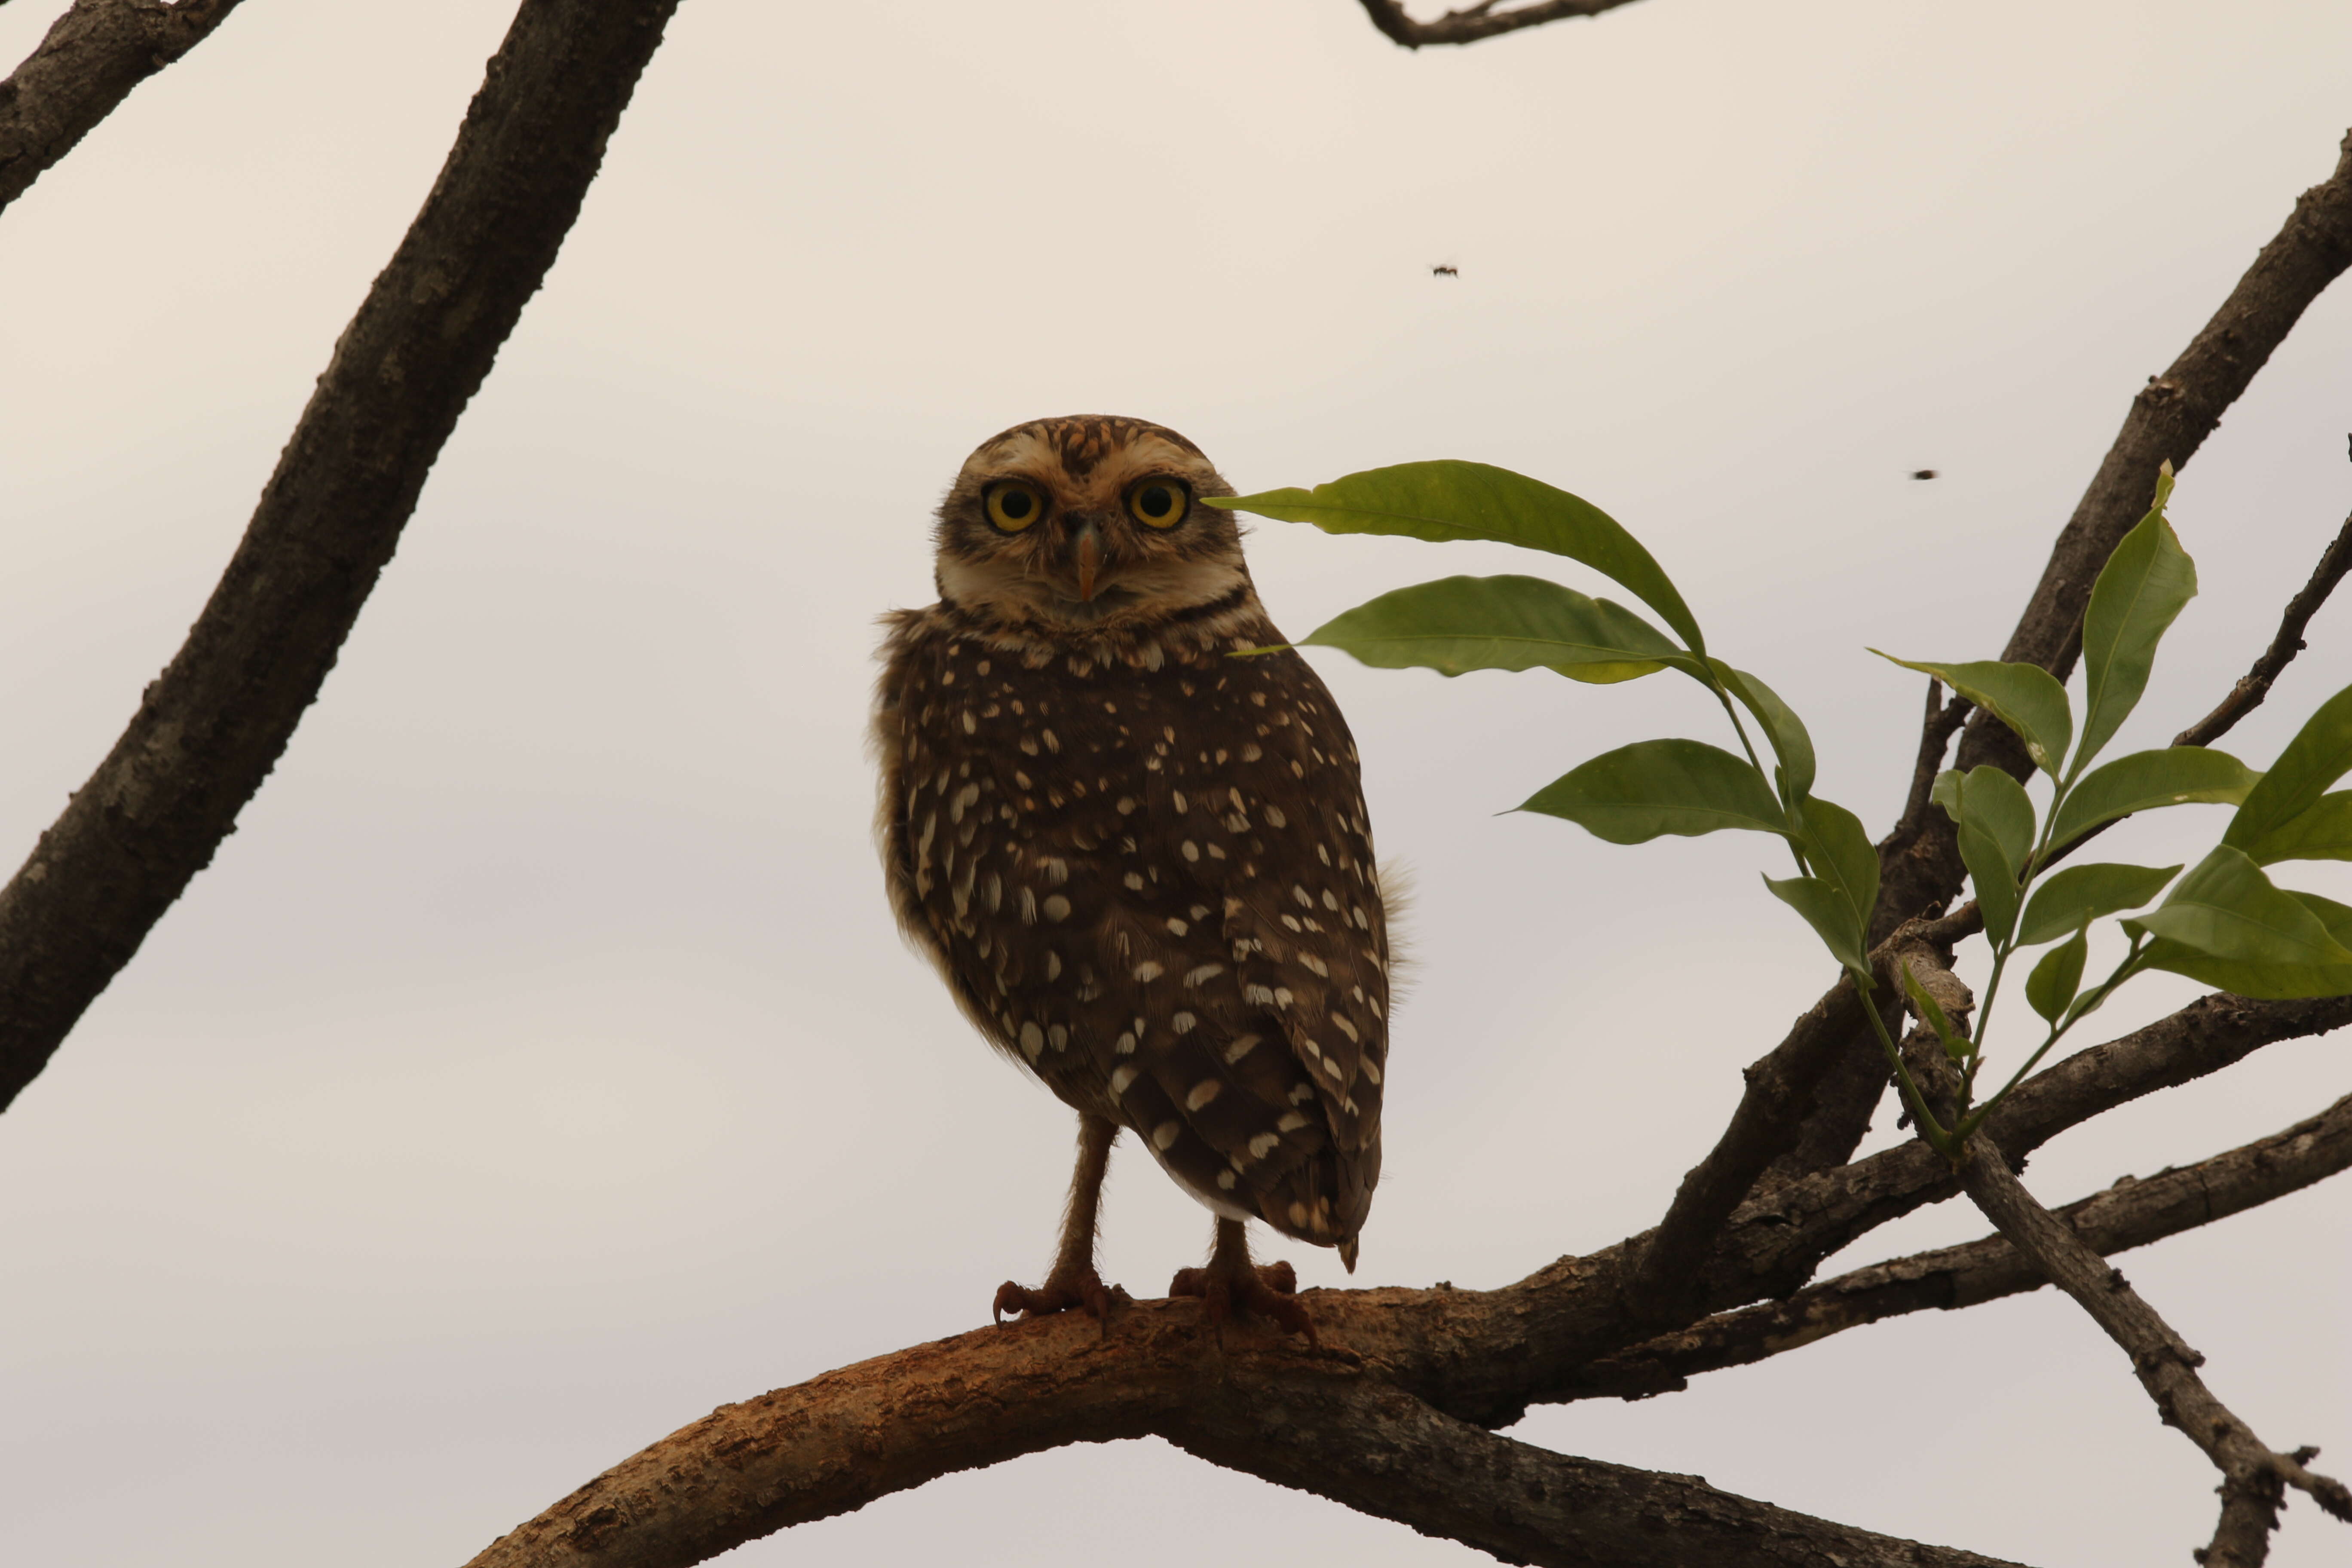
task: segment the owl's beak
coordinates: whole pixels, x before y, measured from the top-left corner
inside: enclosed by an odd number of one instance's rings
[[[1089,603],[1095,596],[1102,562],[1102,551],[1099,532],[1093,522],[1080,523],[1071,541],[1071,552],[1075,568],[1079,598]]]

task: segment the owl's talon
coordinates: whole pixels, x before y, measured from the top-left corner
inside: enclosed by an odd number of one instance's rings
[[[992,1321],[1001,1325],[1006,1313],[1013,1313],[1023,1321],[1079,1309],[1097,1320],[1107,1338],[1112,1303],[1129,1299],[1120,1288],[1106,1285],[1090,1267],[1082,1273],[1066,1278],[1051,1278],[1034,1290],[1009,1280],[999,1287],[992,1304]]]
[[[1311,1346],[1321,1348],[1313,1323],[1303,1305],[1296,1299],[1297,1282],[1295,1268],[1286,1260],[1251,1268],[1232,1280],[1222,1276],[1215,1267],[1180,1269],[1171,1283],[1169,1296],[1200,1299],[1219,1346],[1223,1347],[1223,1324],[1235,1313],[1253,1314],[1270,1320],[1285,1331],[1304,1334]]]

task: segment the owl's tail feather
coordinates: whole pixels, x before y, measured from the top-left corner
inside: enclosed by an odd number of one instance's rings
[[[1351,1235],[1336,1243],[1339,1256],[1348,1272],[1351,1274],[1355,1271],[1359,1252],[1360,1236]]]

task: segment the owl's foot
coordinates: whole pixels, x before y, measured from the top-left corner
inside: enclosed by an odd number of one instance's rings
[[[1091,1265],[1066,1275],[1058,1270],[1039,1287],[1033,1289],[1008,1280],[999,1288],[992,1303],[992,1318],[1001,1324],[1008,1311],[1026,1319],[1041,1318],[1080,1308],[1097,1320],[1107,1338],[1110,1308],[1115,1300],[1127,1300],[1125,1292],[1115,1286],[1107,1287]]]
[[[1189,1268],[1179,1271],[1170,1285],[1170,1296],[1199,1298],[1221,1347],[1224,1323],[1236,1313],[1255,1315],[1273,1321],[1286,1332],[1304,1333],[1310,1345],[1320,1346],[1312,1321],[1297,1296],[1296,1269],[1286,1261],[1252,1266],[1244,1251],[1237,1268],[1222,1248],[1206,1268]]]

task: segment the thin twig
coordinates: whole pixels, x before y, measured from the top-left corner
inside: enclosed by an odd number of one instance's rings
[[[1400,46],[1412,49],[1433,45],[1465,45],[1486,37],[1559,20],[1593,16],[1633,2],[1629,0],[1538,0],[1517,9],[1497,12],[1498,0],[1485,0],[1426,22],[1413,19],[1401,0],[1360,0],[1373,26]]]
[[[1578,1374],[1574,1396],[1637,1398],[1680,1389],[1691,1376],[1732,1366],[1749,1364],[1862,1326],[1923,1310],[1962,1309],[2042,1288],[2047,1277],[1998,1234],[1971,1243],[1922,1252],[1851,1271],[1781,1300],[1715,1316],[1596,1362]],[[2119,1182],[2058,1211],[2086,1245],[2110,1257],[2244,1212],[2352,1168],[2352,1095],[2318,1114],[2267,1137],[2182,1168]]]
[[[2263,1514],[2259,1505],[2268,1488],[2281,1484],[2308,1492],[2329,1514],[2352,1523],[2352,1493],[2339,1481],[2307,1470],[2301,1452],[2294,1456],[2271,1449],[2209,1390],[2197,1370],[2205,1363],[2095,1247],[2033,1197],[2018,1178],[2002,1149],[1980,1131],[1969,1137],[1958,1160],[1958,1175],[1969,1195],[2014,1248],[2077,1303],[2125,1352],[2164,1422],[2182,1431],[2223,1475],[2226,1501],[2221,1524],[2203,1560],[2211,1568],[2262,1568],[2269,1525],[2251,1550],[2247,1539]],[[1923,1026],[1906,1046],[1913,1073],[1928,1088],[1930,1100],[1954,1098],[1960,1079]],[[1918,973],[1927,989],[1959,986],[1947,972]],[[1936,956],[1923,953],[1917,961],[1921,971],[1932,969]]]
[[[2275,637],[2247,674],[2210,714],[2174,737],[2173,745],[2210,745],[2263,701],[2275,679],[2305,645],[2302,637],[2310,621],[2352,566],[2352,515],[2348,517],[2322,555],[2309,580],[2287,605]]]
[[[141,83],[184,56],[217,28],[240,0],[184,0],[169,7],[148,0],[77,0],[9,79],[0,82],[0,209],[4,209],[67,153]]]

